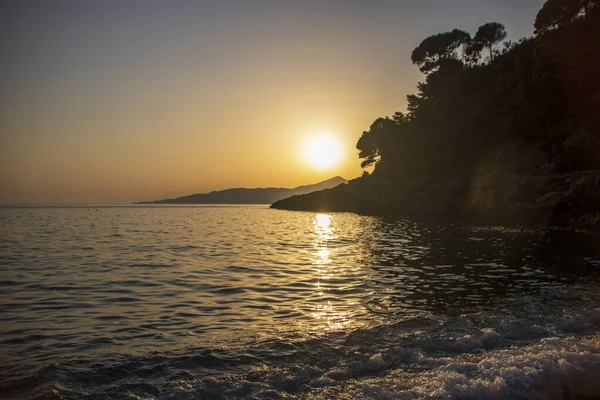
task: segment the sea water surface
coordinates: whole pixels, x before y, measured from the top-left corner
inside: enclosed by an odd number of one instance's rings
[[[263,206],[3,206],[0,211],[0,399],[204,399],[281,398],[407,399],[444,398],[586,399],[600,398],[600,242],[593,236],[578,233],[457,226],[413,222],[407,219],[368,217],[342,213],[325,214],[271,210]]]

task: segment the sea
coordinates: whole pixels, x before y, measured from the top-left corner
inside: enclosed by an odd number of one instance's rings
[[[600,239],[586,233],[479,226],[460,226],[401,218],[271,210],[267,205],[247,206],[36,205],[0,207],[0,399],[575,399],[600,399]]]

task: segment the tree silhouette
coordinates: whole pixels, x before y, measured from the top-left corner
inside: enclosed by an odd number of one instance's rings
[[[472,40],[465,46],[463,54],[464,59],[467,64],[472,67],[478,63],[481,57],[481,53],[483,49],[483,44]]]
[[[373,122],[369,130],[364,132],[359,139],[356,147],[359,151],[359,158],[366,159],[360,164],[363,169],[377,164],[387,155],[391,153],[391,148],[390,144],[394,141],[399,125],[408,122],[408,117],[401,113],[396,113],[393,118],[379,118]]]
[[[482,25],[477,31],[475,37],[473,41],[475,43],[488,48],[490,53],[490,61],[493,61],[494,58],[493,53],[493,46],[498,43],[505,39],[507,35],[504,25],[500,23],[496,22],[493,22]]]
[[[408,95],[406,112],[378,119],[360,137],[357,146],[363,167],[374,168],[353,183],[306,199],[298,198],[294,209],[314,209],[331,206],[338,211],[423,216],[461,217],[519,223],[561,223],[554,216],[561,214],[564,222],[564,200],[570,198],[569,219],[600,227],[600,82],[597,77],[600,66],[600,0],[547,0],[536,19],[536,36],[498,45],[507,36],[503,24],[492,22],[481,26],[471,41],[467,32],[455,30],[428,37],[412,52],[412,61],[426,74],[424,82],[418,82],[416,92]],[[490,54],[489,65],[480,65],[481,53],[487,48]]]
[[[537,15],[534,25],[536,33],[541,33],[553,29],[555,29],[573,19],[577,16],[582,8],[582,0],[547,0]]]
[[[600,0],[548,0],[537,14],[534,26],[536,35],[551,30],[556,29],[572,21],[581,15],[588,17],[594,8],[600,6]]]
[[[413,63],[419,66],[422,73],[429,73],[440,68],[445,69],[455,68],[457,65],[456,49],[470,41],[470,35],[462,30],[455,29],[455,30],[430,36],[421,42],[421,43],[413,52],[411,58]]]

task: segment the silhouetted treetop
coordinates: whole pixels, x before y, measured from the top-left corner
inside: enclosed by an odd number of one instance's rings
[[[568,23],[581,16],[588,18],[594,8],[600,6],[600,0],[548,0],[537,14],[534,26],[536,34],[542,33],[552,29],[556,29]]]
[[[486,47],[489,49],[490,59],[492,62],[494,58],[493,46],[498,43],[505,39],[507,35],[504,25],[500,23],[496,22],[490,22],[492,23],[487,23],[479,27],[473,40],[474,44],[471,45],[471,47],[480,48],[476,46]]]
[[[413,63],[419,66],[421,72],[428,74],[437,71],[454,71],[462,69],[466,63],[470,68],[479,64],[483,48],[489,48],[490,62],[494,60],[494,46],[506,38],[507,34],[503,24],[496,22],[491,22],[483,25],[478,29],[476,35],[472,39],[468,32],[457,29],[451,31],[430,36],[421,42],[419,46],[413,50],[411,57]]]
[[[453,31],[437,34],[429,37],[422,41],[420,45],[414,49],[411,59],[414,64],[418,65],[421,71],[425,73],[431,72],[440,68],[451,68],[457,65],[456,61],[459,61],[456,54],[456,50],[461,46],[469,42],[471,38],[469,34],[461,30],[455,29]]]
[[[406,116],[402,113],[396,113],[393,118],[379,118],[373,122],[369,130],[364,132],[359,139],[356,147],[359,151],[359,157],[365,160],[360,164],[363,169],[378,163],[390,147],[390,143],[393,141],[399,125],[407,122]]]

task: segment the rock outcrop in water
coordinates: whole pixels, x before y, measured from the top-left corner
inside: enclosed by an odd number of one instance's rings
[[[551,0],[544,5],[535,22],[536,36],[511,43],[497,44],[505,35],[502,24],[492,23],[482,26],[473,38],[466,32],[457,30],[428,37],[413,52],[412,59],[426,75],[425,82],[419,83],[417,94],[408,95],[408,112],[376,120],[356,143],[363,167],[373,167],[373,171],[338,188],[282,200],[273,204],[273,208],[294,210],[345,211],[367,214],[391,214],[479,223],[557,226],[600,229],[600,80],[596,77],[600,67],[600,7],[596,1],[566,1],[570,7],[558,6]]]
[[[258,188],[254,189],[242,188],[236,188],[219,191],[215,191],[205,194],[195,194],[172,199],[167,199],[148,202],[140,202],[136,204],[272,204],[272,203],[290,196],[305,194],[320,190],[332,188],[347,182],[344,178],[338,176],[313,185],[300,186],[292,189],[284,188]]]

